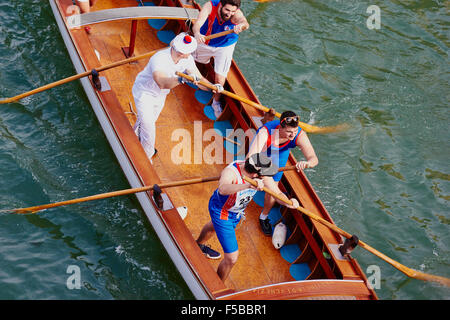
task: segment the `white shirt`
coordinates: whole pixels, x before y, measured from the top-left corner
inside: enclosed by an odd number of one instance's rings
[[[156,53],[150,60],[146,67],[138,74],[133,87],[133,96],[139,99],[142,94],[149,94],[155,97],[162,96],[166,96],[170,91],[170,89],[161,89],[153,79],[153,73],[156,71],[160,71],[169,77],[175,77],[177,72],[183,72],[186,70],[195,70],[195,61],[191,55],[186,59],[180,59],[177,64],[173,61],[169,47]]]

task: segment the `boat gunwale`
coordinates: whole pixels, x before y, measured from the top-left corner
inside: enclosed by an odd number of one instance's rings
[[[347,285],[358,285],[361,292],[358,296],[363,296],[371,297],[372,293],[370,289],[367,285],[367,282],[361,279],[309,279],[311,280],[289,281],[283,282],[260,286],[247,289],[228,294],[221,295],[216,299],[221,300],[233,300],[234,297],[240,299],[245,296],[245,300],[257,300],[259,295],[264,295],[264,299],[278,299],[281,295],[291,299],[298,299],[318,297],[329,296],[335,296],[336,292],[331,292],[331,290],[336,290],[336,286]],[[323,285],[329,291],[315,292],[307,287],[322,286]],[[304,288],[314,292],[309,295],[304,295]],[[266,292],[269,291],[278,291],[278,294],[271,294]],[[349,294],[339,294],[342,296],[351,296],[355,294],[347,293]]]

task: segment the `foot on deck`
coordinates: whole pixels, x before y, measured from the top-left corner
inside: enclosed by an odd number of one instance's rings
[[[200,248],[205,255],[207,257],[211,259],[217,259],[221,258],[221,254],[218,252],[212,249],[211,248],[210,246],[201,244],[198,244]]]
[[[260,224],[262,232],[267,236],[271,236],[272,234],[272,227],[270,223],[269,218],[265,218],[267,219],[259,219]]]

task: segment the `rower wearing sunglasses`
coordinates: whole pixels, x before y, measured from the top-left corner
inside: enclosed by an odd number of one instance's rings
[[[281,114],[280,119],[268,122],[258,129],[256,136],[251,143],[247,157],[251,157],[253,154],[263,152],[267,154],[278,167],[285,167],[288,160],[290,149],[297,147],[301,150],[306,160],[300,161],[295,164],[298,171],[307,168],[313,168],[319,163],[313,147],[306,133],[299,126],[299,116],[292,111],[286,111]],[[264,206],[259,219],[262,231],[267,236],[271,236],[272,232],[272,227],[268,218],[269,213],[275,203],[275,199],[266,193],[264,200]],[[272,177],[275,182],[279,182],[282,178],[283,172],[279,172]]]

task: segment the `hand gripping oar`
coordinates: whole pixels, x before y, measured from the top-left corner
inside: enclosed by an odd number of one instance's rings
[[[436,282],[446,286],[450,288],[450,279],[445,277],[428,274],[409,268],[392,259],[360,240],[359,239],[358,245],[390,264],[397,269],[402,272],[409,277],[421,280]],[[348,239],[349,239],[353,236],[335,225],[327,221],[302,207],[298,207],[297,210],[311,218],[319,222],[334,231]],[[270,190],[264,187],[264,191],[268,193],[272,196],[292,206],[292,202],[289,200],[287,201]],[[252,179],[245,176],[242,178],[256,187],[257,183]]]
[[[64,201],[53,203],[29,207],[23,208],[0,210],[0,213],[23,214],[33,214],[46,209],[67,205],[91,201],[96,200],[104,199],[112,197],[125,195],[153,190],[154,186],[144,186],[142,187],[134,188],[110,192],[79,198]],[[192,184],[201,183],[220,180],[220,176],[216,176],[212,177],[200,178],[195,178],[159,184],[159,188],[163,189],[165,188],[183,186]],[[287,166],[278,169],[278,171],[282,171],[293,170],[297,168],[294,166]]]
[[[4,104],[11,103],[37,93],[39,93],[63,84],[91,75],[93,71],[92,70],[77,74],[69,77],[49,84],[43,86],[21,94],[8,98],[0,100],[0,104]],[[144,59],[152,56],[159,51],[167,48],[167,47],[160,49],[156,50],[134,57],[129,58],[96,68],[95,70],[98,72],[104,71],[110,69],[126,64],[142,59]],[[233,32],[233,30],[228,30],[223,32],[218,33],[207,36],[204,38],[207,40],[215,38],[220,37]]]
[[[299,122],[299,126],[304,130],[309,133],[330,133],[342,131],[347,130],[350,126],[347,124],[343,124],[335,126],[324,127],[320,127],[308,124],[303,122]],[[265,112],[269,112],[271,109],[248,99],[235,94],[224,89],[221,93],[234,99],[238,100],[242,102]],[[212,90],[216,90],[216,87],[210,84],[203,81],[201,81],[198,83]],[[183,73],[177,72],[177,75],[185,78],[190,81],[194,80],[192,77]],[[279,118],[281,117],[281,113],[277,112],[276,111],[275,116]]]

